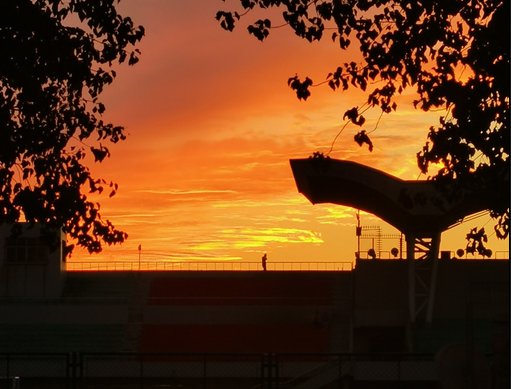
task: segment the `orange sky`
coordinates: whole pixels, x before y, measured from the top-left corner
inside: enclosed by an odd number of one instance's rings
[[[119,184],[118,194],[110,199],[105,195],[99,197],[103,216],[128,233],[130,238],[121,246],[106,249],[99,255],[89,256],[84,250],[75,249],[72,261],[138,260],[138,246],[142,245],[142,260],[230,260],[259,261],[263,252],[267,252],[270,261],[352,261],[357,245],[355,234],[356,210],[335,205],[312,205],[297,191],[288,162],[290,158],[306,158],[315,151],[327,152],[343,124],[342,117],[347,108],[365,103],[365,94],[358,91],[333,92],[326,86],[315,88],[307,102],[299,101],[286,80],[297,73],[302,77],[309,76],[318,84],[340,64],[353,58],[354,52],[343,52],[326,36],[323,42],[311,44],[298,38],[287,28],[275,30],[263,44],[247,34],[245,24],[258,18],[256,13],[249,14],[233,33],[222,30],[215,18],[216,11],[237,9],[237,1],[188,0],[121,0],[118,10],[146,28],[146,36],[138,47],[142,52],[141,61],[134,67],[120,66],[116,80],[101,96],[107,108],[104,119],[125,127],[129,135],[127,141],[111,147],[112,156],[108,161],[91,166],[94,175]],[[439,112],[426,114],[411,107],[412,95],[401,95],[397,112],[382,118],[376,131],[370,135],[375,147],[372,153],[354,143],[353,136],[359,129],[349,125],[338,139],[330,156],[370,165],[405,179],[416,179],[419,175],[414,156],[425,142],[428,128],[438,123]],[[453,251],[465,245],[464,236],[474,224],[467,223],[443,234],[441,249]],[[362,214],[362,225],[380,225],[385,233],[398,232],[370,214]],[[367,112],[365,130],[374,130],[379,111]],[[493,234],[489,243],[494,251],[508,250],[508,242],[497,242]],[[489,215],[476,220],[493,232]],[[398,241],[384,242],[384,251],[398,245]]]

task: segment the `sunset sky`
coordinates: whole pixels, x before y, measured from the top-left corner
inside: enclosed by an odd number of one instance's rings
[[[111,159],[90,167],[94,175],[119,184],[117,196],[100,195],[101,215],[129,234],[129,238],[123,245],[105,249],[101,254],[90,256],[83,250],[75,249],[72,261],[119,261],[138,260],[138,245],[142,246],[141,259],[149,261],[223,261],[228,260],[259,261],[265,251],[272,262],[352,261],[357,247],[355,232],[356,210],[332,204],[313,205],[297,191],[289,164],[289,158],[307,158],[315,151],[328,152],[334,139],[344,124],[342,116],[347,109],[365,102],[365,94],[358,91],[334,92],[325,85],[313,88],[312,95],[306,102],[298,100],[286,80],[296,74],[319,83],[340,64],[356,59],[356,51],[341,52],[327,35],[322,42],[311,44],[296,37],[289,28],[275,29],[263,44],[248,34],[245,26],[259,18],[257,12],[249,13],[232,33],[222,30],[215,18],[217,10],[240,10],[239,1],[201,0],[122,0],[118,7],[120,13],[146,28],[146,35],[138,47],[143,54],[135,67],[119,66],[115,82],[101,95],[107,109],[103,119],[125,127],[129,136],[127,140],[111,147]],[[370,135],[375,147],[372,153],[353,142],[353,136],[359,129],[349,124],[335,142],[331,157],[359,162],[385,171],[404,179],[419,179],[415,156],[425,142],[429,126],[436,125],[442,112],[429,113],[413,110],[411,93],[400,96],[397,112],[383,116],[376,130]],[[475,225],[484,226],[493,233],[493,221],[486,215],[471,223],[466,223],[443,234],[441,249],[454,251],[465,246],[464,235]],[[396,230],[369,214],[362,214],[362,225],[380,225],[384,233],[397,234]],[[373,110],[366,113],[366,132],[374,129],[380,112]],[[495,251],[508,251],[508,242],[499,242],[492,234],[489,246]],[[384,251],[399,245],[399,241],[384,241]],[[365,242],[363,249],[370,249],[370,242]]]

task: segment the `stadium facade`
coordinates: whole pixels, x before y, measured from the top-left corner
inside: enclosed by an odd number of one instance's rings
[[[438,372],[431,364],[442,351],[456,345],[464,345],[464,350],[475,350],[486,359],[481,364],[492,370],[493,381],[509,379],[509,260],[462,260],[445,257],[438,261],[435,298],[431,322],[410,319],[409,266],[406,260],[375,260],[359,259],[351,271],[67,271],[61,246],[51,249],[39,238],[37,226],[25,230],[14,240],[4,225],[0,242],[0,355],[51,353],[73,354],[117,354],[142,355],[165,354],[182,355],[277,355],[297,358],[302,362],[328,358],[319,365],[332,363],[328,357],[399,355],[409,358],[431,355],[423,380],[438,382]],[[352,369],[338,371],[336,378],[350,377],[354,388],[357,374]],[[286,379],[291,379],[300,372],[287,373]],[[507,361],[507,373],[501,365]],[[359,371],[358,381],[364,380]]]

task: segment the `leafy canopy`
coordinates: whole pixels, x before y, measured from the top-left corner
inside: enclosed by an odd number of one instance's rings
[[[327,32],[331,32],[331,39],[341,50],[357,44],[363,59],[361,63],[344,63],[327,75],[325,82],[334,90],[354,87],[368,92],[367,105],[381,109],[382,113],[389,113],[398,108],[394,98],[410,87],[416,92],[415,107],[424,110],[441,109],[446,113],[440,117],[438,126],[430,128],[425,146],[417,154],[418,167],[426,175],[431,165],[440,163],[443,167],[433,178],[446,189],[446,198],[468,196],[485,189],[492,195],[487,198],[490,215],[496,219],[495,232],[500,239],[509,236],[509,90],[510,86],[509,51],[509,0],[239,0],[245,12],[219,11],[216,17],[224,29],[232,31],[239,20],[255,8],[280,7],[285,24],[294,30],[296,35],[311,42],[322,39]],[[294,76],[287,83],[296,93],[298,98],[305,100],[310,96],[310,87],[315,86],[311,79]],[[248,32],[261,41],[268,38],[273,23],[267,18],[248,25]],[[467,246],[469,252],[478,251],[485,254],[484,239],[473,230],[467,237],[472,243]],[[344,117],[361,128],[365,121],[359,107],[347,109]],[[372,150],[372,143],[363,129],[354,137],[359,145],[366,143]]]
[[[101,193],[106,185],[111,188],[110,197],[115,194],[118,185],[93,178],[84,162],[87,155],[91,155],[99,163],[111,154],[104,142],[114,143],[125,139],[124,128],[100,120],[105,107],[99,100],[99,95],[115,78],[113,64],[127,61],[130,66],[137,62],[139,51],[132,48],[144,35],[144,27],[135,27],[131,19],[120,16],[116,11],[113,0],[1,0],[0,5],[0,165],[0,223],[15,223],[23,217],[29,222],[40,222],[48,230],[59,227],[90,252],[100,252],[103,244],[122,243],[128,234],[118,230],[108,221],[101,218],[99,204],[89,201],[84,192]]]

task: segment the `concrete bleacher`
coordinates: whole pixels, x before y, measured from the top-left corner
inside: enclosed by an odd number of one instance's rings
[[[342,350],[332,349],[333,339],[330,329],[334,311],[334,285],[348,277],[348,273],[340,272],[303,273],[295,272],[197,272],[193,273],[147,272],[70,272],[66,276],[62,297],[57,299],[4,299],[0,305],[0,322],[1,338],[0,352],[179,352],[242,353],[279,352],[329,352]],[[347,344],[336,339],[335,344]]]
[[[188,277],[184,278],[154,277],[148,298],[148,305],[328,305],[332,303],[332,288],[333,280],[332,276],[325,275],[295,274],[290,278],[277,273],[253,273],[248,276],[235,278],[225,276],[211,277],[207,279],[196,277]]]
[[[171,352],[180,353],[184,352],[199,353],[267,353],[271,352],[294,353],[325,353],[330,351],[330,331],[325,329],[318,329],[305,325],[285,326],[269,325],[143,325],[139,343],[139,352]]]
[[[84,274],[74,273],[67,275],[61,298],[9,298],[0,300],[0,353],[26,352],[31,353],[111,352],[120,352],[124,341],[130,297],[133,292],[134,279],[132,274]]]
[[[59,324],[32,324],[28,323],[22,325],[18,324],[14,325],[0,324],[0,353],[19,353],[23,352],[32,353],[44,353],[49,352],[56,353],[87,352],[111,352],[114,350],[120,350],[123,338],[124,325],[107,325],[69,324],[65,325]]]
[[[275,352],[293,353],[306,352],[322,353],[334,351],[349,351],[339,349],[340,345],[347,348],[347,342],[334,338],[331,325],[338,312],[349,307],[332,307],[350,300],[338,299],[334,304],[335,285],[344,282],[350,285],[350,273],[338,272],[311,273],[289,272],[239,272],[235,274],[228,272],[202,272],[181,274],[169,273],[154,273],[148,293],[137,351],[143,352],[209,352],[214,353],[237,352],[262,353]]]
[[[67,298],[102,298],[106,299],[111,298],[129,298],[132,294],[137,282],[136,274],[129,272],[69,272],[66,276],[65,286],[63,287],[62,297]]]

